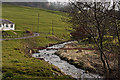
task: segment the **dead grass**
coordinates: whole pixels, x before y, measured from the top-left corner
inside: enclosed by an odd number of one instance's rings
[[[94,50],[80,50],[82,51],[78,50],[60,50],[57,52],[55,53],[60,56],[62,58],[66,60],[70,63],[75,65],[76,67],[81,68],[85,70],[93,73],[97,73],[101,75],[105,74],[104,73],[102,66],[102,62],[101,61],[99,52]],[[113,54],[107,54],[107,56],[109,60],[110,66],[112,69],[116,67],[114,66],[118,64],[113,63],[116,62],[112,60],[116,60],[117,62],[117,59],[115,59]],[[72,44],[68,44],[63,47],[66,48],[73,48],[78,47],[78,44],[76,43],[74,44],[73,42]]]

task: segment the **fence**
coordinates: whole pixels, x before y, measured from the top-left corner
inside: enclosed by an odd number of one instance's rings
[[[31,35],[29,34],[23,34],[21,35],[2,35],[3,40],[4,39],[7,38],[13,38],[26,37]]]

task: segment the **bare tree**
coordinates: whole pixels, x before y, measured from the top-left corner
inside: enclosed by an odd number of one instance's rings
[[[120,16],[119,18],[120,14],[119,16],[120,12],[120,2],[113,2],[113,13],[114,11],[113,16],[113,21],[112,22],[114,23],[116,34],[116,35],[120,46],[120,23],[119,25],[120,21]],[[116,9],[117,9],[117,10],[116,11]]]
[[[111,15],[109,14],[113,14],[114,5],[112,5],[112,7],[110,2],[72,2],[70,3],[71,7],[71,12],[69,16],[72,17],[70,21],[72,23],[73,29],[78,29],[75,27],[82,27],[89,36],[91,36],[91,37],[95,43],[100,53],[100,57],[103,64],[105,74],[109,73],[111,72],[111,68],[110,67],[109,62],[106,55],[105,54],[105,47],[103,43],[106,38],[106,34],[107,35],[111,34],[107,31],[110,30],[110,27],[108,27],[112,25],[111,21],[112,21],[114,17],[115,20],[119,18],[116,16]],[[119,32],[118,25],[117,25],[113,28],[116,28],[117,33],[116,33],[118,38],[118,42],[120,40],[119,36]]]

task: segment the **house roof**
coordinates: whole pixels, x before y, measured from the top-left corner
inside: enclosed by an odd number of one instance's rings
[[[0,23],[5,24],[14,24],[14,23],[6,19],[0,19]]]

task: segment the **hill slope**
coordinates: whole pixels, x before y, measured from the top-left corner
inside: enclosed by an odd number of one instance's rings
[[[39,14],[39,32],[51,32],[52,30],[52,19],[53,21],[53,27],[55,35],[62,34],[66,34],[65,27],[67,24],[64,23],[61,19],[62,15],[57,15],[60,14],[61,14],[61,12],[48,10],[41,9],[37,8],[25,7],[17,6],[7,5],[3,5],[2,11],[2,15],[3,19],[7,19],[11,21],[16,24],[16,30],[27,30],[38,31],[38,12]]]
[[[26,55],[29,53],[25,52],[29,50],[27,49],[32,49],[33,47],[44,46],[53,43],[61,42],[63,40],[59,40],[59,39],[63,38],[63,34],[67,36],[67,37],[63,39],[68,40],[68,37],[69,33],[68,32],[64,30],[66,24],[62,22],[60,18],[61,18],[60,12],[58,12],[47,10],[40,9],[27,7],[23,7],[8,5],[3,5],[2,13],[3,15],[3,19],[7,19],[11,21],[16,24],[16,30],[33,30],[34,32],[38,31],[37,28],[37,18],[39,12],[40,14],[40,19],[39,32],[50,32],[51,34],[51,20],[54,20],[54,31],[55,35],[54,36],[50,34],[40,34],[40,36],[38,37],[28,39],[24,40],[18,40],[2,41],[3,46],[2,47],[2,59],[3,63],[2,64],[3,70],[3,74],[4,78],[41,78],[46,78],[63,77],[68,77],[63,75],[62,75],[58,72],[53,70],[53,68],[54,66],[47,63],[47,62],[33,58],[30,58]],[[58,41],[56,38],[59,38]],[[55,74],[55,75],[53,74],[54,72]],[[33,25],[33,29],[32,27]]]

